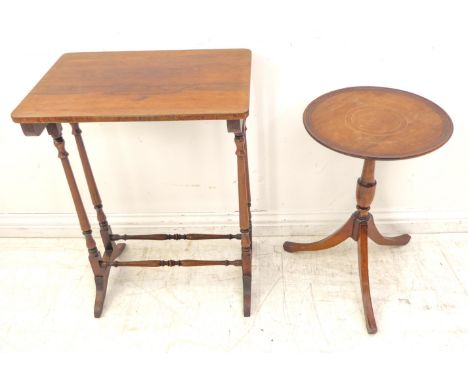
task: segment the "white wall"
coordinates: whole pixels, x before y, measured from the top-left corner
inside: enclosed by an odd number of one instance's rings
[[[406,161],[378,162],[376,175],[379,183],[373,209],[387,219],[398,218],[407,221],[440,219],[450,225],[436,225],[436,229],[463,230],[468,227],[468,154],[466,149],[468,114],[466,110],[468,86],[467,23],[462,1],[378,1],[374,0],[342,1],[337,0],[272,2],[248,1],[96,1],[83,0],[71,2],[11,0],[3,3],[0,15],[1,56],[0,67],[0,168],[2,181],[0,189],[0,228],[11,225],[12,213],[21,214],[16,226],[26,225],[31,213],[48,214],[73,213],[73,206],[56,152],[48,136],[25,137],[10,118],[11,111],[62,53],[76,51],[141,50],[249,47],[253,53],[249,147],[254,212],[260,221],[282,220],[299,222],[311,216],[318,220],[339,216],[340,221],[353,210],[355,183],[362,161],[329,151],[309,138],[302,124],[302,111],[311,100],[323,93],[338,88],[357,85],[373,85],[395,87],[418,93],[436,102],[450,114],[455,126],[454,136],[445,147],[427,156]],[[211,213],[232,214],[237,210],[234,144],[222,121],[125,124],[82,124],[83,133],[107,213],[130,217],[148,213],[156,219],[159,213]],[[84,181],[75,148],[66,125],[69,152],[78,180]],[[83,186],[81,195],[91,208],[87,191]]]

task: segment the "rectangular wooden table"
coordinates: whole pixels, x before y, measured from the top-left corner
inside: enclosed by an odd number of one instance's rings
[[[251,288],[252,230],[250,207],[251,202],[246,137],[246,121],[249,111],[251,52],[245,49],[215,50],[69,53],[62,56],[45,75],[12,113],[13,122],[20,123],[25,136],[39,136],[45,128],[52,137],[62,163],[89,254],[89,259],[96,283],[95,317],[101,316],[105,298],[109,273],[112,266],[143,266],[147,267],[178,266],[231,265],[242,266],[244,316],[250,316]],[[233,133],[237,157],[240,233],[220,235],[214,234],[169,234],[121,235],[112,233],[104,211],[101,199],[85,148],[79,123],[88,122],[103,122],[174,121],[178,120],[226,120],[228,132]],[[117,241],[133,239],[150,240],[166,240],[239,239],[241,244],[241,259],[232,261],[224,260],[172,260],[116,261],[126,245]],[[103,254],[98,250],[68,157],[62,132],[62,123],[69,123],[76,142],[92,202],[96,211],[104,250]]]

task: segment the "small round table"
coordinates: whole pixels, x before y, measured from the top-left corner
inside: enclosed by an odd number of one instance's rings
[[[328,148],[343,154],[364,159],[362,174],[357,183],[356,195],[357,203],[356,210],[344,225],[331,235],[319,241],[311,243],[302,243],[284,242],[284,249],[289,252],[312,251],[331,248],[350,238],[358,242],[358,257],[360,280],[365,319],[368,333],[372,334],[377,332],[377,327],[373,312],[368,272],[368,238],[380,245],[406,245],[411,238],[407,234],[394,237],[385,237],[377,229],[369,209],[375,193],[376,183],[374,172],[376,160],[396,160],[417,157],[433,151],[445,144],[453,133],[452,121],[445,111],[431,101],[417,95],[404,91],[389,88],[375,87],[353,87],[334,91],[321,96],[309,104],[305,110],[303,117],[305,128],[314,139]]]

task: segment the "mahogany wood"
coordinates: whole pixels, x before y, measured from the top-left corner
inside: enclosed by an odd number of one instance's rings
[[[226,266],[232,265],[235,266],[241,266],[242,262],[241,260],[232,260],[234,261],[226,260],[192,260],[188,259],[186,260],[153,260],[131,261],[113,261],[106,264],[107,265],[117,267],[127,266],[130,267],[134,266],[141,267],[157,267],[170,266],[168,267],[177,266],[189,267],[200,266],[219,266],[217,265]]]
[[[246,130],[245,120],[227,120],[227,129],[228,133],[241,134],[245,132]]]
[[[111,240],[202,240],[225,239],[236,239],[241,240],[241,234],[225,234],[227,235],[219,234],[160,234],[138,235],[128,235],[126,234],[122,235],[115,234],[111,235]]]
[[[354,213],[343,226],[329,236],[323,239],[313,243],[296,243],[288,241],[284,242],[283,247],[287,252],[312,251],[321,250],[331,248],[339,244],[352,236],[353,232],[354,223],[356,219]]]
[[[245,157],[246,177],[247,199],[249,218],[250,243],[251,251],[252,249],[252,225],[251,204],[251,196],[250,185],[249,166],[248,157],[247,140],[246,131],[247,133],[247,128],[245,125],[244,130],[244,137]]]
[[[62,163],[85,239],[96,284],[95,317],[100,317],[102,313],[111,266],[170,266],[233,265],[242,267],[244,315],[249,317],[251,308],[251,274],[252,236],[250,182],[249,182],[245,119],[249,112],[250,67],[251,52],[245,49],[222,50],[77,53],[64,54],[13,112],[12,119],[20,124],[24,134],[28,136],[39,136],[46,127],[52,136]],[[238,175],[240,233],[224,235],[210,234],[197,234],[113,235],[108,222],[83,140],[79,122],[206,120],[219,119],[226,120],[228,132],[235,134]],[[116,244],[114,240],[129,240],[133,239],[150,240],[186,239],[191,240],[218,239],[240,239],[242,260],[222,260],[158,260],[119,262],[115,261],[125,248],[125,243]],[[66,151],[60,123],[71,124],[92,202],[95,208],[104,246],[104,253],[102,257],[97,249]]]
[[[251,304],[251,276],[252,260],[252,231],[250,205],[250,187],[247,174],[248,170],[246,142],[245,123],[240,123],[244,127],[241,132],[234,132],[235,136],[234,140],[236,145],[236,151],[238,170],[239,215],[240,219],[241,243],[243,282],[244,306],[244,316],[250,316]]]
[[[124,243],[120,243],[110,250],[106,250],[102,258],[99,263],[102,270],[102,275],[96,276],[95,275],[96,294],[94,308],[94,317],[99,318],[102,313],[107,290],[108,281],[111,267],[107,264],[112,262],[119,257],[125,248],[126,244]]]
[[[372,306],[368,267],[368,238],[380,245],[406,245],[411,237],[407,234],[394,237],[385,237],[377,229],[373,217],[369,212],[376,191],[375,170],[375,160],[403,159],[419,156],[430,152],[445,144],[453,132],[453,126],[449,116],[438,106],[426,99],[411,93],[387,88],[365,87],[355,87],[330,92],[318,98],[308,105],[304,113],[304,125],[311,136],[326,147],[347,155],[364,158],[364,162],[361,177],[357,180],[356,193],[357,209],[343,226],[331,235],[319,241],[311,243],[297,243],[286,241],[283,246],[286,251],[290,252],[322,250],[333,247],[350,238],[358,242],[358,258],[360,281],[365,319],[368,333],[372,334],[378,332]]]
[[[32,124],[21,124],[22,131],[25,136],[37,136],[41,135],[46,126],[45,124],[41,123],[34,123]]]
[[[368,270],[368,247],[367,224],[367,220],[362,220],[359,225],[358,252],[358,259],[360,282],[364,312],[367,330],[369,334],[375,334],[377,331],[377,327],[374,315],[370,291],[370,286]]]
[[[356,207],[359,212],[360,217],[365,217],[368,215],[368,211],[373,200],[375,195],[376,182],[374,176],[375,164],[374,160],[365,159],[364,163],[361,177],[357,181],[356,193],[356,197],[357,205]]]
[[[76,182],[68,157],[68,153],[65,149],[65,142],[62,136],[62,126],[59,124],[47,124],[47,132],[53,137],[54,144],[58,151],[58,155],[61,160],[62,164],[72,197],[78,217],[81,229],[86,241],[86,245],[88,249],[89,259],[94,275],[98,276],[102,275],[102,270],[99,264],[101,256],[96,246],[96,243],[93,237],[91,228]]]
[[[240,196],[239,200],[239,204],[240,226],[241,231],[247,231],[250,225],[249,222],[248,197],[246,170],[245,141],[244,134],[235,135],[236,152],[238,165],[238,191]]]
[[[408,243],[411,237],[407,234],[398,236],[394,238],[385,237],[380,233],[375,225],[372,214],[369,211],[375,192],[376,182],[374,177],[375,165],[375,160],[366,159],[364,162],[361,176],[357,181],[356,193],[357,209],[342,227],[329,236],[319,241],[311,243],[296,243],[287,241],[282,245],[287,252],[313,251],[327,249],[331,248],[350,238],[358,242],[359,268],[364,311],[368,333],[373,334],[377,332],[377,328],[372,308],[368,272],[367,250],[368,246],[367,242],[369,238],[382,245],[404,245]]]
[[[12,113],[13,121],[20,123],[33,123],[66,122],[70,123],[89,122],[193,120],[243,120],[248,116],[249,103],[251,52],[246,49],[222,49],[215,50],[112,52],[69,53],[63,55]]]
[[[356,157],[383,160],[391,160],[411,158],[426,154],[440,147],[448,141],[453,131],[453,125],[450,118],[444,110],[432,102],[415,94],[395,89],[376,87],[352,87],[338,90],[322,95],[309,104],[304,112],[303,118],[306,129],[313,138],[326,147],[344,154]]]
[[[411,240],[411,236],[407,234],[400,235],[395,237],[387,237],[382,235],[378,230],[376,226],[372,215],[369,213],[369,218],[367,223],[368,227],[368,237],[372,240],[379,245],[391,245],[398,246],[405,245]]]
[[[72,134],[74,135],[81,161],[93,205],[96,211],[99,224],[101,237],[106,250],[111,250],[115,245],[110,238],[111,229],[107,221],[107,218],[103,210],[103,207],[101,199],[88,157],[84,144],[82,136],[82,132],[77,123],[71,124],[72,130]]]

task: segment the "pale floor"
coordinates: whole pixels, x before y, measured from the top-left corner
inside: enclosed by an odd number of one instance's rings
[[[357,267],[356,243],[350,240],[333,249],[316,253],[288,254],[282,250],[283,237],[255,238],[254,245],[252,317],[242,317],[242,293],[240,267],[161,268],[113,268],[103,315],[100,319],[93,318],[94,283],[82,239],[0,239],[0,351],[81,351],[122,350],[178,352],[231,351],[314,351],[324,352],[348,351],[369,353],[389,349],[410,351],[445,350],[463,351],[468,349],[468,234],[439,234],[434,235],[413,235],[412,241],[405,247],[380,247],[370,243],[370,270],[374,309],[380,332],[372,336],[366,333],[363,317]],[[239,243],[215,241],[145,242],[130,241],[121,259],[239,258]],[[294,237],[296,241],[309,241],[307,237]]]

